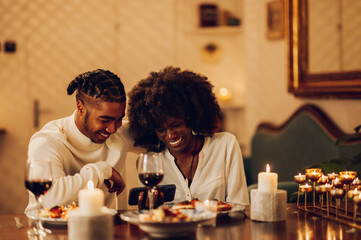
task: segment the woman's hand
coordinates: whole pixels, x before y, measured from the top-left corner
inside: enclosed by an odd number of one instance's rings
[[[147,192],[140,192],[138,198],[138,208],[139,210],[144,209],[148,209],[149,207],[149,199],[147,195]],[[164,194],[163,192],[158,190],[159,189],[154,189],[153,192],[153,204],[154,208],[156,208],[164,203]]]
[[[112,169],[112,176],[108,179],[104,180],[104,183],[108,189],[108,193],[109,191],[111,193],[116,192],[117,196],[124,190],[125,186],[125,184],[120,174],[113,168]]]

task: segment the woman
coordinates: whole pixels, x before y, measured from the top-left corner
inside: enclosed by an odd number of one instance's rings
[[[130,123],[130,131],[135,141],[135,146],[145,147],[149,151],[160,152],[160,156],[163,160],[165,172],[162,184],[176,184],[175,203],[196,198],[201,200],[214,199],[248,205],[249,199],[240,147],[234,135],[225,132],[219,133],[214,133],[218,127],[220,112],[220,108],[213,92],[213,87],[206,77],[189,71],[183,71],[179,68],[167,67],[159,72],[152,72],[149,77],[139,82],[131,91],[129,95],[129,108],[128,112]]]

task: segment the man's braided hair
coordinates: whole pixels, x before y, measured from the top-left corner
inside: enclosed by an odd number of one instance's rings
[[[110,71],[109,70],[97,69],[97,70],[85,72],[86,73],[81,74],[71,81],[67,89],[68,95],[72,95],[76,89],[77,90],[76,97],[77,100],[85,100],[82,98],[90,97],[97,101],[108,102],[123,102],[126,100],[126,96],[123,84],[118,76]]]

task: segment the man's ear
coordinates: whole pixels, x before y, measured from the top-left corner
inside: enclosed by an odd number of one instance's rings
[[[80,100],[78,100],[77,103],[77,109],[78,113],[82,115],[83,114],[85,113],[86,109],[83,102]]]

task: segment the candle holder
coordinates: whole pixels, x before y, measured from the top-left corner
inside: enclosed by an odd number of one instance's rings
[[[356,177],[350,185],[350,190],[354,190],[355,188],[359,190],[361,190],[361,179],[360,181],[358,177]]]
[[[319,196],[319,201],[321,209],[323,208],[323,196],[325,192],[322,192],[321,187],[321,185],[316,185],[315,188],[316,195],[317,193]]]
[[[361,205],[361,194],[354,196],[353,199],[354,207],[354,211],[353,222],[356,223],[356,219],[358,207]]]
[[[317,181],[318,184],[323,185],[327,183],[328,183],[329,179],[329,177],[324,175],[322,175]]]
[[[339,176],[337,175],[339,174],[332,172],[334,173],[328,173],[327,176],[328,176],[330,181],[336,180],[334,179]]]
[[[298,190],[297,203],[297,207],[299,207],[299,203],[300,191],[300,185],[304,183],[306,181],[306,177],[305,175],[301,175],[301,173],[298,173],[300,174],[294,176],[294,180],[297,184],[298,182]]]
[[[361,213],[357,213],[361,205],[361,181],[356,177],[357,173],[353,171],[343,171],[338,174],[334,173],[323,176],[321,171],[318,169],[307,169],[305,175],[307,179],[313,182],[313,188],[311,183],[309,186],[307,183],[303,185],[299,184],[299,193],[303,192],[305,196],[305,206],[297,206],[298,209],[319,217],[335,221],[342,224],[345,224],[351,227],[361,229]],[[312,206],[309,202],[313,201],[311,200],[307,201],[307,193],[312,191],[319,196],[320,200],[316,203],[314,197]],[[294,180],[296,183],[304,181],[299,174],[298,176],[294,176]],[[347,202],[352,198],[353,210],[348,210]],[[333,205],[332,199],[335,198],[335,205]],[[345,204],[342,204],[343,199],[345,199]],[[324,201],[325,197],[326,195],[326,202]]]
[[[329,216],[329,206],[330,206],[328,197],[329,195],[330,190],[332,189],[332,185],[331,185],[327,183],[324,185],[320,185],[320,187],[321,193],[325,193],[326,195],[326,202],[327,216]],[[323,194],[322,196],[322,202],[323,200]],[[321,211],[322,209],[322,204],[321,206]]]
[[[308,185],[308,183],[304,184],[306,185],[302,185],[299,187],[302,193],[303,192],[305,195],[305,199],[304,197],[305,201],[304,204],[305,210],[307,207],[307,193],[312,191],[312,186]]]
[[[316,206],[315,201],[315,187],[316,181],[318,181],[323,174],[322,173],[320,168],[312,168],[310,169],[306,169],[306,178],[313,182],[313,207],[315,207]]]
[[[346,186],[345,190],[345,194],[347,197],[350,186],[350,185],[356,177],[357,173],[358,172],[352,171],[341,171],[339,174],[339,180]],[[346,198],[345,205],[345,216],[347,216],[348,212],[348,202]]]
[[[330,195],[334,198],[336,198],[336,219],[338,219],[338,212],[340,205],[340,201],[343,196],[344,196],[344,190],[339,188],[335,188],[330,190]]]

